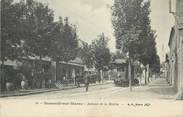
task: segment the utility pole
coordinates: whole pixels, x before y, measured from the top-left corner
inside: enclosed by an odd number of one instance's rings
[[[128,72],[129,84],[130,92],[132,92],[132,84],[131,71],[131,61],[129,57],[128,66]]]
[[[132,84],[131,71],[131,59],[128,51],[127,55],[128,61],[128,74],[129,84],[130,92],[132,92]]]

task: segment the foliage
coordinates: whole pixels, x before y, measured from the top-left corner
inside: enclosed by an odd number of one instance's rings
[[[142,25],[142,31],[139,36],[139,38],[140,38],[142,42],[140,43],[142,43],[139,50],[140,54],[140,58],[141,64],[142,62],[144,66],[145,65],[149,64],[151,69],[155,72],[159,72],[160,68],[160,60],[158,54],[157,56],[156,43],[155,41],[156,37],[156,31],[152,30],[150,24],[149,14],[150,12],[149,8],[150,6],[150,2],[148,2],[144,4],[143,10],[143,14],[147,14],[142,18],[144,25]]]
[[[122,59],[126,58],[125,54],[118,50],[117,49],[116,53],[112,54],[112,60],[118,59]]]
[[[138,36],[141,30],[140,28],[141,26],[141,16],[142,18],[141,12],[142,0],[123,0],[119,1],[115,1],[114,4],[114,5],[112,8],[113,11],[112,16],[113,16],[112,21],[114,29],[116,40],[117,46],[116,44],[117,49],[122,49],[125,53],[128,52],[129,52],[131,57],[135,57],[136,54],[137,56],[137,47],[139,40]]]
[[[39,2],[36,2],[32,0],[27,0],[24,14],[25,16],[25,26],[27,31],[25,35],[26,35],[26,37],[24,45],[25,55],[30,56],[39,56],[41,60],[41,58],[47,56],[48,54],[51,41],[51,31],[54,17],[53,16],[53,11],[50,9],[45,5]]]
[[[54,58],[59,58],[59,60],[69,61],[70,59],[74,59],[77,53],[77,33],[76,29],[73,25],[69,24],[68,18],[65,18],[64,25],[60,18],[60,22],[54,22],[54,15],[52,10],[46,5],[42,3],[32,0],[22,1],[14,3],[13,0],[1,0],[2,10],[2,23],[1,27],[2,33],[2,57],[3,61],[8,59],[12,60],[24,57],[28,57],[33,56],[31,57],[39,56],[40,58],[50,55]]]
[[[66,21],[63,23],[61,16],[58,22],[55,22],[54,27],[52,33],[52,38],[50,52],[50,56],[54,59],[52,60],[59,61],[64,61],[68,62],[70,60],[74,59],[76,57],[78,49],[78,43],[77,38],[78,40],[76,28],[70,24],[67,17],[63,20]]]
[[[78,48],[77,35],[77,31],[76,26],[70,24],[67,17],[65,18],[63,23],[61,17],[59,22],[54,22],[54,14],[52,10],[46,5],[40,2],[32,0],[22,0],[14,2],[13,0],[2,0],[1,3],[2,8],[1,9],[1,17],[2,15],[1,24],[2,37],[1,50],[1,60],[3,64],[7,60],[19,60],[28,59],[31,57],[40,57],[40,62],[38,63],[42,64],[42,57],[51,57],[55,61],[64,61],[68,62],[69,60],[74,59],[77,53]],[[26,73],[27,74],[31,68],[23,66],[22,67]],[[41,66],[40,70],[44,65],[40,65]]]
[[[78,44],[77,38],[78,39],[77,35],[77,31],[76,26],[71,26],[73,25],[69,24],[68,18],[66,16],[65,21],[64,29],[63,32],[64,30],[63,35],[63,43],[64,43],[62,48],[64,53],[64,55],[65,55],[63,60],[66,61],[70,60],[75,58],[77,54]]]
[[[95,68],[99,70],[104,70],[108,69],[110,60],[111,60],[111,57],[109,49],[107,46],[108,41],[107,37],[104,36],[104,34],[100,35],[99,34],[99,38],[97,40],[93,41],[92,46],[94,49],[95,64]]]
[[[157,55],[153,57],[152,62],[150,65],[150,67],[152,70],[152,72],[156,73],[160,73],[160,66],[161,68],[160,63],[160,59],[158,55]]]
[[[80,56],[87,68],[92,68],[95,62],[94,55],[94,51],[92,47],[93,46],[86,43],[83,43],[83,47],[79,49],[81,50],[78,52],[79,57]]]
[[[25,30],[23,24],[23,10],[22,10],[24,6],[23,6],[22,2],[14,4],[13,5],[13,0],[2,0],[1,3],[1,37],[2,35],[1,42],[1,58],[2,62],[3,62],[9,59],[10,60],[14,60],[18,59],[21,55],[21,47],[20,49],[21,44],[21,40],[25,39],[24,38],[24,32]]]
[[[154,66],[154,64],[158,64],[158,62],[156,48],[155,37],[156,39],[155,31],[152,30],[150,24],[150,20],[149,16],[150,12],[150,1],[136,0],[121,0],[119,1],[115,1],[113,6],[112,9],[113,10],[112,17],[113,15],[112,21],[114,29],[117,45],[116,45],[118,49],[122,49],[122,51],[126,53],[129,52],[129,57],[133,59],[133,60],[137,60],[144,64],[145,65],[150,64],[150,66]],[[152,59],[157,58],[154,60]]]

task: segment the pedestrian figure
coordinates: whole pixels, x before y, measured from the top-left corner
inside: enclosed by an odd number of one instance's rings
[[[87,93],[89,85],[89,81],[88,76],[85,81],[86,91]]]
[[[80,87],[80,77],[78,73],[75,78],[76,78],[76,83],[77,87]]]
[[[34,71],[32,68],[31,75],[31,80],[30,85],[33,90],[34,86],[34,84],[33,86],[34,82],[34,74],[35,76]]]
[[[52,82],[52,80],[50,78],[48,82],[49,84],[49,88],[51,88]]]
[[[26,79],[25,75],[21,73],[20,76],[22,80],[21,83],[21,87],[24,91],[25,90],[27,85],[26,80]]]
[[[9,82],[6,82],[6,87],[7,91],[9,91],[13,90],[13,83]]]

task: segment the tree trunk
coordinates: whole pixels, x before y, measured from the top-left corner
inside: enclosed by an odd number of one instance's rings
[[[56,60],[56,82],[58,79],[58,68],[59,62],[60,61]]]
[[[1,84],[0,89],[0,94],[2,90],[2,83],[3,85],[2,81],[3,77],[2,79],[2,74],[0,80],[0,86]]]
[[[145,86],[147,83],[147,76],[146,78],[147,69],[145,65]]]
[[[103,70],[100,70],[101,78],[101,82],[103,82]]]
[[[110,71],[106,71],[108,72],[108,80],[112,80],[111,79]]]
[[[1,72],[0,76],[1,74],[0,84],[1,82],[0,91],[1,91],[5,89],[5,79],[4,70],[5,72],[4,67],[4,59],[2,59]]]
[[[40,83],[39,86],[40,84],[39,88],[42,88],[43,77],[43,73],[42,68],[43,70],[42,65],[42,57],[41,54],[39,60],[40,58],[40,65],[41,69],[40,74]]]
[[[129,58],[128,67],[128,72],[129,84],[130,91],[132,91],[132,84],[131,71],[131,62]]]
[[[4,60],[2,58],[2,66],[4,66]]]
[[[147,83],[151,82],[150,81],[149,76],[150,73],[149,72],[149,63],[147,66]]]

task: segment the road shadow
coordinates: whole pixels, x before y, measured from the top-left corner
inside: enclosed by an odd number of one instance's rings
[[[163,85],[159,84],[155,84],[157,85],[151,85],[149,89],[146,90],[149,92],[150,92],[163,95],[176,95],[176,91],[174,87],[162,84]]]

